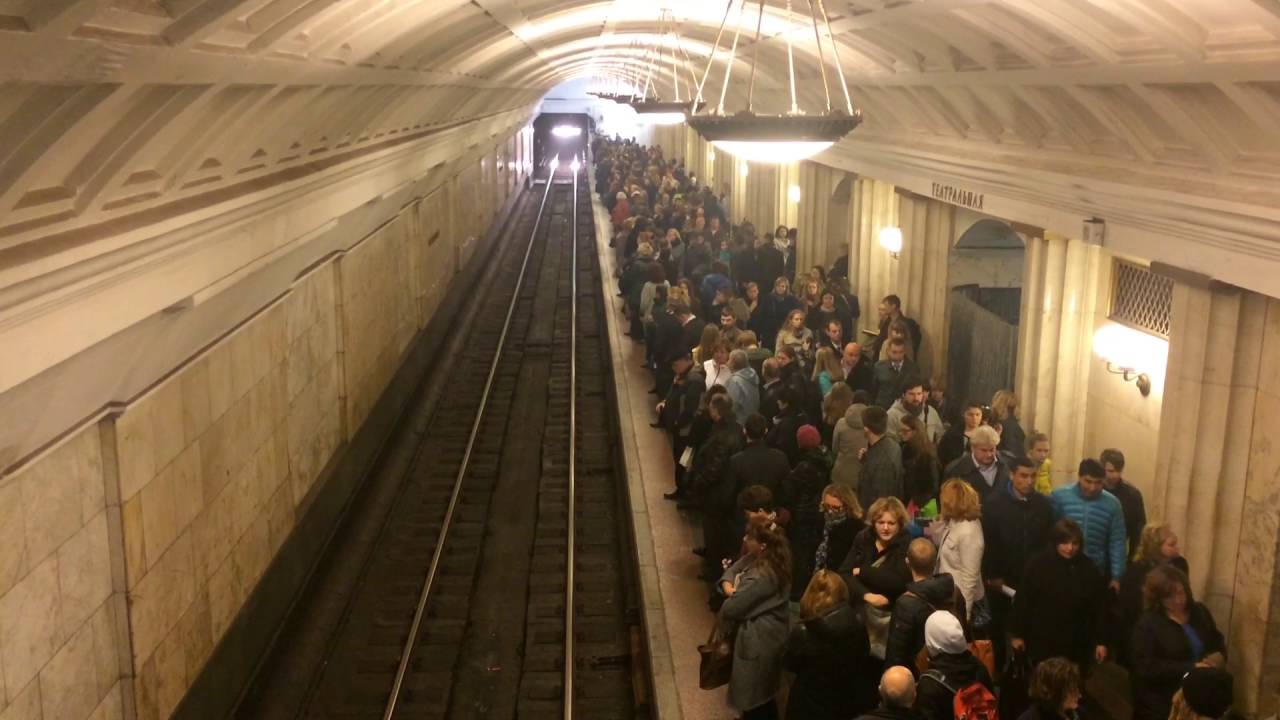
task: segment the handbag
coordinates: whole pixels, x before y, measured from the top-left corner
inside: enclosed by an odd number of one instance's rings
[[[1032,665],[1025,651],[1009,650],[1001,678],[1000,709],[1000,717],[1015,718],[1020,717],[1030,705],[1029,692],[1029,684],[1032,671]]]
[[[736,631],[724,629],[722,620],[717,618],[707,642],[697,648],[700,654],[699,687],[704,690],[712,690],[728,684],[731,678]]]
[[[992,622],[992,618],[989,601],[984,597],[974,602],[968,618],[971,629],[975,632],[985,634]]]

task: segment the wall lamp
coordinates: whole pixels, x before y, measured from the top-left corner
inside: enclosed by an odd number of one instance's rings
[[[894,259],[898,258],[903,246],[903,237],[901,229],[895,226],[888,226],[881,229],[878,236],[880,245],[889,252]]]
[[[788,190],[788,197],[791,203],[795,204],[800,202],[801,198],[801,190],[800,186],[792,184]]]
[[[1152,388],[1150,372],[1162,372],[1167,361],[1168,344],[1165,340],[1123,325],[1110,323],[1096,330],[1093,340],[1093,351],[1105,362],[1108,372],[1120,375],[1128,382],[1134,382],[1142,396],[1149,396]]]

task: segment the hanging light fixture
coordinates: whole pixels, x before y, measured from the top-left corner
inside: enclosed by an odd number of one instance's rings
[[[639,98],[633,98],[629,104],[636,111],[639,122],[658,125],[671,125],[683,123],[688,112],[695,112],[705,103],[681,100],[679,63],[677,49],[684,55],[684,67],[691,77],[686,82],[686,89],[692,90],[693,73],[688,69],[688,56],[685,52],[668,10],[663,10],[660,19],[661,25],[659,34],[648,51],[648,67],[642,92]],[[664,101],[659,97],[655,69],[659,78],[665,72],[661,67],[664,63],[664,45],[669,52],[671,85],[675,101]],[[653,99],[649,98],[652,89]]]
[[[792,162],[812,156],[830,147],[861,124],[861,112],[854,109],[840,61],[838,46],[822,0],[808,0],[826,103],[825,113],[810,115],[800,109],[797,99],[794,54],[789,31],[785,33],[787,47],[790,107],[786,113],[777,115],[757,114],[753,107],[755,80],[759,61],[765,1],[759,0],[756,35],[745,109],[735,114],[726,114],[725,102],[741,33],[742,19],[750,0],[730,0],[697,91],[696,99],[700,101],[728,20],[736,1],[738,5],[738,21],[725,65],[725,72],[718,102],[713,110],[700,115],[695,111],[688,123],[715,146],[740,158],[766,163]],[[833,107],[819,16],[826,29],[826,40],[830,45],[844,100],[844,108]],[[788,22],[792,15],[791,0],[787,0]]]

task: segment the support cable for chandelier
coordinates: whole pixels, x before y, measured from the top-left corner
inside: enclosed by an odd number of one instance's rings
[[[696,111],[702,104],[698,99],[690,98],[689,102],[681,99],[679,79],[680,60],[677,54],[677,48],[682,48],[677,27],[669,12],[664,10],[661,16],[658,35],[646,53],[648,65],[642,93],[638,98],[632,98],[629,104],[637,113],[638,118],[641,122],[666,125],[684,122],[687,113]],[[674,100],[662,101],[654,75],[655,68],[660,79],[663,72],[662,67],[665,61],[664,49],[670,52],[672,92]],[[686,70],[692,78],[693,73],[688,64],[686,55]],[[652,88],[654,99],[648,98]]]
[[[854,109],[841,63],[837,40],[823,0],[806,0],[813,30],[825,104],[825,113],[808,115],[799,107],[794,52],[791,36],[793,12],[792,0],[788,0],[786,8],[787,27],[783,33],[786,44],[790,106],[787,113],[777,115],[757,114],[755,88],[760,60],[760,46],[764,43],[763,29],[766,0],[757,0],[757,10],[755,46],[752,50],[751,71],[747,81],[745,109],[733,115],[726,114],[725,105],[749,0],[729,0],[722,22],[698,88],[698,98],[702,97],[723,37],[723,30],[738,3],[733,42],[729,45],[723,81],[715,108],[704,113],[692,112],[688,123],[714,145],[742,159],[774,163],[799,160],[825,150],[858,126],[861,121],[861,112]],[[823,38],[824,28],[845,100],[844,109],[837,109],[833,103]]]

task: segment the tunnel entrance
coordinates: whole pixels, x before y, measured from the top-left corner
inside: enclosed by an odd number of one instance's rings
[[[562,164],[568,164],[574,156],[585,157],[585,151],[593,124],[591,119],[586,113],[543,113],[534,120],[534,161],[536,167],[540,167],[558,155]]]

